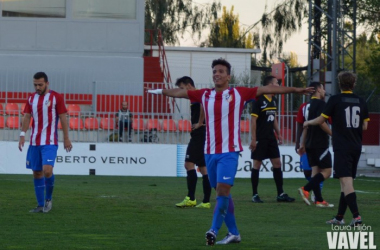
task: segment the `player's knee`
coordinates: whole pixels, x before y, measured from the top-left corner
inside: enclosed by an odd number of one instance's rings
[[[199,169],[202,175],[207,175],[208,173],[207,172],[207,168],[205,167],[199,167]]]
[[[39,179],[43,177],[44,175],[43,171],[33,171],[33,175],[34,179]]]
[[[230,193],[231,185],[223,183],[218,183],[217,186],[216,190],[217,196],[228,196]]]
[[[326,169],[321,172],[324,178],[324,179],[328,179],[331,175],[331,167],[330,169]]]
[[[195,168],[194,164],[187,162],[185,162],[184,166],[187,171],[189,171],[195,169]]]
[[[263,162],[259,161],[254,160],[253,169],[258,170],[260,170],[262,163]]]
[[[46,178],[50,178],[52,176],[53,172],[53,167],[51,166],[44,166],[43,170],[43,174]]]
[[[272,163],[274,169],[275,168],[281,168],[281,165],[282,167],[281,161],[276,161]]]

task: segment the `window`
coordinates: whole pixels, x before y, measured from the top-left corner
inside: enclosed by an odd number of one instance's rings
[[[48,18],[66,18],[66,0],[1,0],[2,4],[2,17],[27,17]]]
[[[120,19],[136,19],[136,0],[73,0],[73,17],[78,19],[85,18],[97,18]]]

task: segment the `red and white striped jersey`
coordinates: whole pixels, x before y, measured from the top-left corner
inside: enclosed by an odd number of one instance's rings
[[[57,129],[59,117],[60,114],[67,113],[66,107],[62,96],[58,93],[54,91],[50,90],[47,94],[43,95],[39,95],[35,93],[29,96],[28,100],[25,106],[24,113],[28,113],[32,115],[33,120],[31,133],[30,144],[35,146],[46,145],[58,145],[58,134]]]
[[[240,122],[242,111],[246,102],[256,98],[257,87],[253,88],[241,87],[236,87],[234,88],[230,88],[218,93],[213,89],[188,90],[188,94],[189,98],[192,103],[197,102],[202,103],[204,110],[206,122],[206,131],[205,154],[215,154],[231,152],[238,152],[243,150],[241,143],[240,132]]]
[[[305,121],[305,113],[309,111],[308,110],[309,107],[307,106],[308,102],[304,102],[306,103],[301,104],[297,113],[296,120],[297,123],[303,124]]]

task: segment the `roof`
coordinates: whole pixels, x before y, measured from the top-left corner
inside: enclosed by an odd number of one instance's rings
[[[217,47],[219,48],[209,47],[190,47],[170,46],[165,46],[165,50],[168,51],[179,51],[198,52],[211,52],[238,53],[245,53],[256,54],[261,53],[261,50],[257,48],[257,49],[234,48],[223,48]],[[158,46],[152,46],[153,51],[154,50],[158,50]],[[145,45],[145,49],[150,49],[151,47],[147,45]]]

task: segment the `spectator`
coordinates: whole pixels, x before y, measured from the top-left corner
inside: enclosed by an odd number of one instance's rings
[[[123,133],[125,128],[128,128],[128,141],[131,142],[132,140],[131,136],[132,126],[132,114],[128,108],[128,102],[124,101],[123,100],[121,107],[121,108],[116,114],[116,126],[118,126],[119,132],[119,141],[122,142],[123,140]]]

